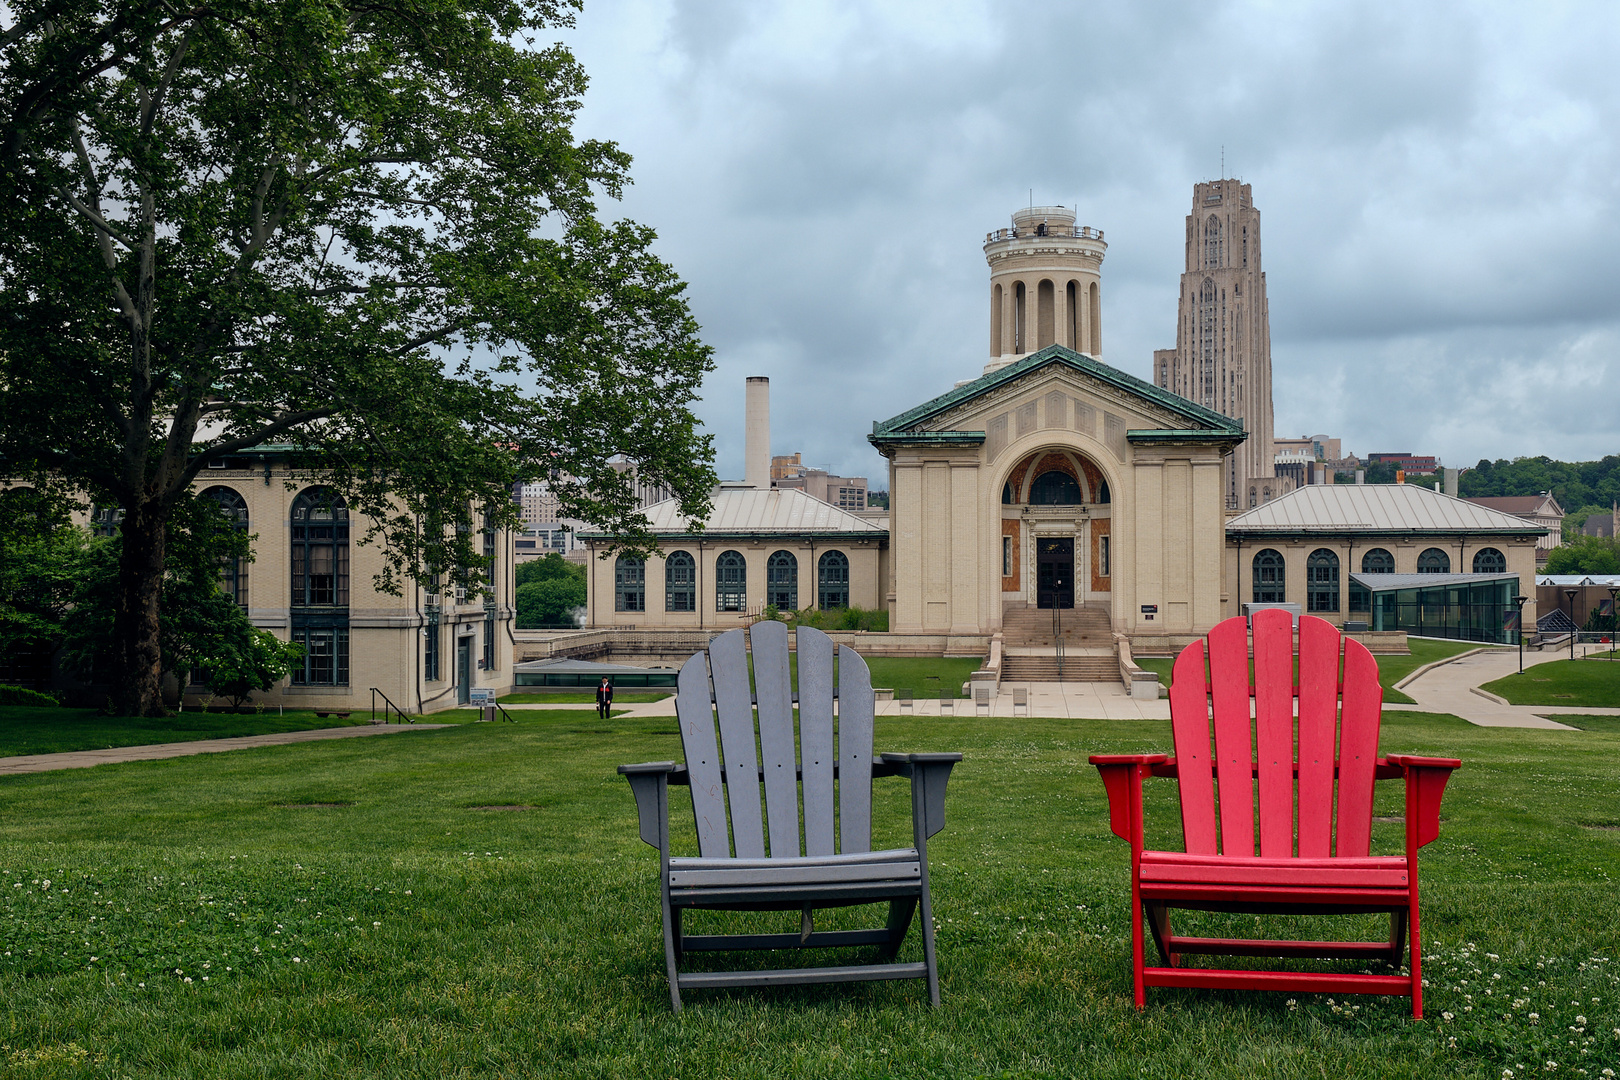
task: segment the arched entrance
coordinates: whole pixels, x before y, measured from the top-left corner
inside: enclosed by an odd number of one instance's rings
[[[1010,469],[1003,487],[1001,502],[1003,602],[1041,609],[1066,609],[1108,599],[1111,591],[1111,493],[1102,470],[1086,455],[1068,448],[1046,448],[1027,455]]]

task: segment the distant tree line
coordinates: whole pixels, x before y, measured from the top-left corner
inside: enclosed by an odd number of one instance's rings
[[[1481,459],[1476,466],[1460,475],[1460,493],[1464,497],[1507,496],[1530,496],[1549,490],[1567,513],[1564,524],[1566,533],[1580,528],[1589,514],[1596,512],[1609,513],[1614,501],[1620,500],[1620,455],[1609,455],[1597,461],[1572,463],[1553,460],[1544,456],[1492,461]]]

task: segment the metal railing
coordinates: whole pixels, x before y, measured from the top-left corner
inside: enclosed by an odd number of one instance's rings
[[[1061,683],[1063,678],[1065,655],[1062,621],[1062,609],[1054,598],[1053,609],[1053,630],[1056,664],[1058,679]]]
[[[387,723],[391,712],[399,717],[399,722],[406,723],[416,723],[415,717],[406,713],[396,705],[379,688],[373,687],[369,689],[372,695],[371,714],[372,723],[377,723],[377,700],[380,696],[384,702],[382,723]]]
[[[1054,237],[1104,240],[1103,230],[1084,226],[1038,225],[1028,229],[1004,228],[987,232],[986,243],[1004,240]]]

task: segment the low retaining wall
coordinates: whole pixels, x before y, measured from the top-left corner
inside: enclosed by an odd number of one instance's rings
[[[709,642],[725,630],[593,629],[568,632],[515,630],[514,639],[517,662],[560,658],[649,664],[658,663],[679,663],[707,647]],[[898,634],[857,631],[837,631],[828,633],[835,643],[849,646],[865,657],[986,657],[990,648],[990,635]],[[796,634],[790,630],[790,648],[796,648]]]

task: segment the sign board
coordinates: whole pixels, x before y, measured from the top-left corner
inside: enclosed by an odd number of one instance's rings
[[[496,704],[496,691],[492,688],[471,688],[470,692],[470,704],[476,706]]]
[[[1157,605],[1141,605],[1141,613],[1146,614],[1152,614],[1157,612]]]

